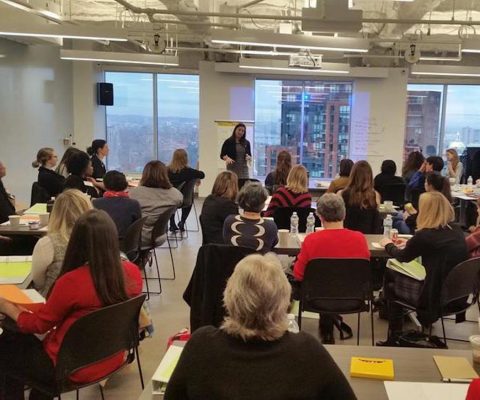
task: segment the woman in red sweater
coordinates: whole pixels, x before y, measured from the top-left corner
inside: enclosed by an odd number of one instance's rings
[[[295,165],[290,171],[287,178],[287,183],[285,187],[279,187],[272,197],[267,209],[263,215],[268,217],[273,216],[275,209],[283,207],[289,207],[310,208],[311,206],[312,197],[308,191],[308,179],[307,170],[301,165]]]
[[[104,211],[90,210],[78,219],[72,232],[61,272],[51,291],[46,303],[35,313],[28,312],[0,297],[0,312],[17,322],[19,333],[5,331],[0,337],[0,391],[6,399],[24,399],[24,383],[30,380],[39,381],[49,385],[55,385],[55,364],[64,337],[71,325],[79,318],[97,309],[124,301],[141,293],[142,287],[141,275],[138,267],[131,263],[120,259],[116,228],[112,220]],[[117,368],[123,362],[124,354],[118,354],[103,361],[77,371],[70,377],[73,382],[84,383],[97,380]],[[45,394],[32,390],[29,400],[50,399]],[[47,334],[42,341],[32,334]],[[86,333],[95,335],[95,331]]]

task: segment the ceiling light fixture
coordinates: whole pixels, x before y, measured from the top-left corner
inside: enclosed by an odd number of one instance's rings
[[[334,63],[323,63],[322,68],[314,69],[295,67],[289,67],[289,61],[287,60],[259,59],[249,58],[241,58],[238,66],[243,69],[264,70],[286,71],[291,72],[299,72],[315,74],[350,74],[350,67],[348,64]]]
[[[359,38],[332,37],[328,36],[316,36],[298,35],[282,34],[264,31],[246,30],[237,31],[229,30],[214,30],[212,34],[212,43],[243,45],[248,46],[263,46],[283,48],[290,48],[329,51],[356,52],[368,52],[369,46],[368,40]]]
[[[33,1],[29,3],[22,1],[0,0],[0,2],[24,11],[37,15],[42,16],[52,21],[57,22],[61,22],[62,18],[60,14],[49,9],[48,8],[49,6],[60,10],[60,6],[57,4],[55,8],[55,3],[42,1],[43,2],[35,2],[42,4],[37,7]],[[47,9],[44,8],[46,5]]]
[[[419,76],[440,76],[463,77],[480,77],[480,67],[470,67],[447,65],[413,65],[411,69],[411,74]]]
[[[157,54],[130,53],[118,52],[85,51],[77,50],[60,50],[60,58],[64,60],[81,61],[108,62],[106,63],[120,63],[135,64],[154,65],[179,66],[179,61],[178,56],[171,55]]]
[[[465,39],[462,44],[462,50],[460,50],[464,53],[480,53],[480,40],[471,38],[469,39]]]

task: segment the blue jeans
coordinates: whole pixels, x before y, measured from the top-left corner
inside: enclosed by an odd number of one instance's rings
[[[400,234],[411,234],[411,232],[410,228],[406,223],[401,212],[398,212],[392,216],[393,222],[393,228],[397,229]]]

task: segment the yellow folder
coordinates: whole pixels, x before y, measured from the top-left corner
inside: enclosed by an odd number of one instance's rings
[[[350,375],[353,377],[366,378],[384,380],[394,380],[394,371],[393,360],[389,359],[372,358],[362,357],[351,357]]]

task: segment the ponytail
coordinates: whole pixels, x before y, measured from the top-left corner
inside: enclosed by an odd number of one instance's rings
[[[95,139],[94,141],[93,139],[91,146],[86,149],[88,150],[86,150],[89,155],[92,156],[96,155],[99,149],[101,149],[105,146],[107,142],[105,140],[101,139]]]
[[[93,150],[92,146],[88,146],[90,147],[87,147],[86,152],[89,154],[87,155],[93,156],[95,154]]]
[[[32,162],[32,167],[35,168],[39,168],[40,166],[44,166],[52,157],[55,149],[46,147],[45,148],[41,148],[38,152],[36,158],[37,159]]]

